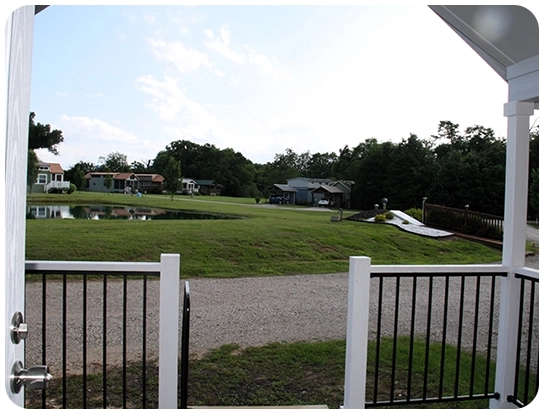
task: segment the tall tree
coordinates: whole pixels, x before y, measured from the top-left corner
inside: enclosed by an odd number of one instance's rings
[[[39,161],[37,156],[34,150],[29,149],[27,159],[27,181],[28,191],[31,193],[32,185],[35,184],[38,176]]]
[[[90,172],[96,171],[96,167],[93,163],[82,161],[80,161],[75,164],[71,166],[66,170],[64,175],[66,180],[75,183],[75,176],[77,171],[82,171],[84,175]]]
[[[77,167],[74,172],[71,179],[69,181],[75,185],[78,191],[82,191],[86,189],[86,180],[85,176],[86,174],[84,171],[81,167]]]
[[[128,159],[126,155],[119,152],[113,152],[99,158],[99,167],[97,167],[97,171],[125,172],[130,172],[130,166],[128,163]]]
[[[506,161],[506,144],[504,139],[496,138],[491,129],[476,125],[466,129],[464,134],[457,133],[448,143],[442,144],[435,148],[437,167],[433,189],[429,197],[429,202],[460,208],[468,204],[471,210],[502,216],[504,208],[505,167]]]
[[[152,160],[145,160],[147,161],[141,160],[143,161],[135,161],[130,164],[130,168],[131,172],[138,174],[149,173],[151,172],[151,166]]]
[[[304,175],[308,177],[319,178],[333,178],[333,168],[338,158],[334,152],[329,153],[315,153],[311,155],[309,160],[306,166],[306,172]]]
[[[539,216],[538,205],[538,180],[539,158],[539,126],[537,125],[536,127],[532,128],[530,132],[529,169],[530,173],[529,178],[529,189],[528,212],[528,217],[534,219]],[[531,202],[531,194],[537,194],[537,199]]]
[[[180,162],[171,156],[162,174],[165,180],[165,188],[167,192],[171,195],[171,200],[173,200],[174,195],[179,189],[181,185],[180,178],[181,180],[181,169]]]
[[[60,130],[51,130],[51,126],[48,124],[45,125],[35,122],[35,113],[30,111],[29,120],[29,148],[33,150],[38,149],[45,149],[58,156],[58,151],[57,146],[65,140]]]
[[[531,182],[529,190],[529,203],[536,215],[533,217],[538,218],[539,206],[539,168],[531,170]]]
[[[113,178],[111,174],[106,174],[104,178],[104,184],[106,188],[108,193],[112,191],[111,190],[113,183]]]

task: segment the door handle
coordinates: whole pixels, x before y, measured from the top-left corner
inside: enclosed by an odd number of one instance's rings
[[[24,386],[28,389],[39,389],[43,390],[47,388],[52,378],[48,368],[46,365],[35,365],[25,370],[21,361],[18,361],[13,364],[10,380],[11,391],[15,394],[19,393],[22,387]]]
[[[11,339],[14,344],[17,344],[26,339],[28,332],[28,325],[24,322],[24,318],[21,312],[15,312],[12,318],[10,328],[10,333]]]

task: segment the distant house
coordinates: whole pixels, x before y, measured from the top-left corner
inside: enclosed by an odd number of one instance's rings
[[[313,206],[317,206],[319,201],[323,199],[329,200],[331,206],[339,208],[351,208],[351,190],[354,182],[346,180],[335,180],[324,178],[315,178],[297,177],[287,180],[287,185],[283,184],[274,184],[266,188],[265,191],[268,195],[280,195],[287,198],[290,204],[297,204]]]
[[[61,191],[69,190],[70,186],[70,181],[64,181],[64,171],[60,164],[56,163],[50,163],[39,161],[38,166],[38,173],[36,183],[32,184],[29,192],[44,192],[46,193],[54,190]]]
[[[201,179],[203,180],[194,180],[195,182],[197,192],[198,192],[203,195],[210,195],[214,196],[216,195],[220,195],[222,186],[219,184],[214,180],[205,180]]]
[[[196,181],[190,178],[183,178],[182,181],[182,187],[180,191],[178,191],[182,194],[191,194],[195,193],[196,185]]]
[[[296,204],[311,205],[315,202],[314,201],[312,191],[318,188],[322,185],[327,185],[334,180],[323,178],[317,178],[295,177],[287,180],[287,184],[291,187],[297,190],[296,197]]]
[[[264,189],[264,192],[269,196],[280,196],[285,198],[288,200],[288,204],[295,204],[296,202],[297,189],[285,184],[274,184]]]
[[[131,193],[136,190],[143,192],[162,192],[164,179],[160,174],[141,174],[109,172],[91,172],[86,174],[87,185],[86,187],[88,191],[97,192]],[[105,184],[106,176],[112,176],[112,186],[108,189]]]
[[[158,174],[147,174],[141,173],[143,174],[133,174],[138,181],[139,185],[138,189],[142,192],[162,192],[164,184],[164,179],[162,175]]]
[[[322,185],[317,188],[312,190],[313,205],[317,205],[320,199],[325,199],[329,200],[329,205],[338,208],[351,208],[351,189],[354,183],[353,181],[348,181],[343,180],[339,181],[333,181],[326,185]]]

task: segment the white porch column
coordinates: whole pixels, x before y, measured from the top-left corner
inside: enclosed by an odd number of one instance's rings
[[[501,284],[496,376],[495,383],[495,391],[500,394],[500,400],[490,400],[490,408],[517,408],[512,404],[506,401],[507,396],[513,394],[514,380],[519,306],[520,280],[514,277],[513,267],[524,267],[525,261],[526,221],[528,192],[529,142],[530,117],[534,112],[534,103],[513,101],[504,105],[504,114],[508,118],[507,141],[506,176],[504,226],[502,264],[510,268],[508,277],[502,279]]]
[[[371,258],[362,256],[360,257],[350,257],[349,272],[348,303],[346,350],[344,396],[344,404],[342,408],[351,409],[365,409],[366,379],[369,311],[370,295],[370,280]]]
[[[180,258],[179,254],[161,254],[160,271],[159,341],[159,399],[158,403],[159,409],[177,409],[178,395],[179,331],[179,315],[180,309],[179,305],[180,287]]]
[[[515,101],[504,104],[504,114],[508,118],[507,141],[506,176],[503,248],[503,265],[512,266],[525,266],[525,251],[527,212],[529,164],[529,141],[530,117],[534,112],[534,102],[519,102]]]

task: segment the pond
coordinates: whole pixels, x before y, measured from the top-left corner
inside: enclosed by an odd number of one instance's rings
[[[75,219],[98,220],[207,220],[230,219],[236,219],[240,217],[186,210],[167,210],[158,208],[123,206],[65,206],[43,205],[27,205],[26,219]]]

